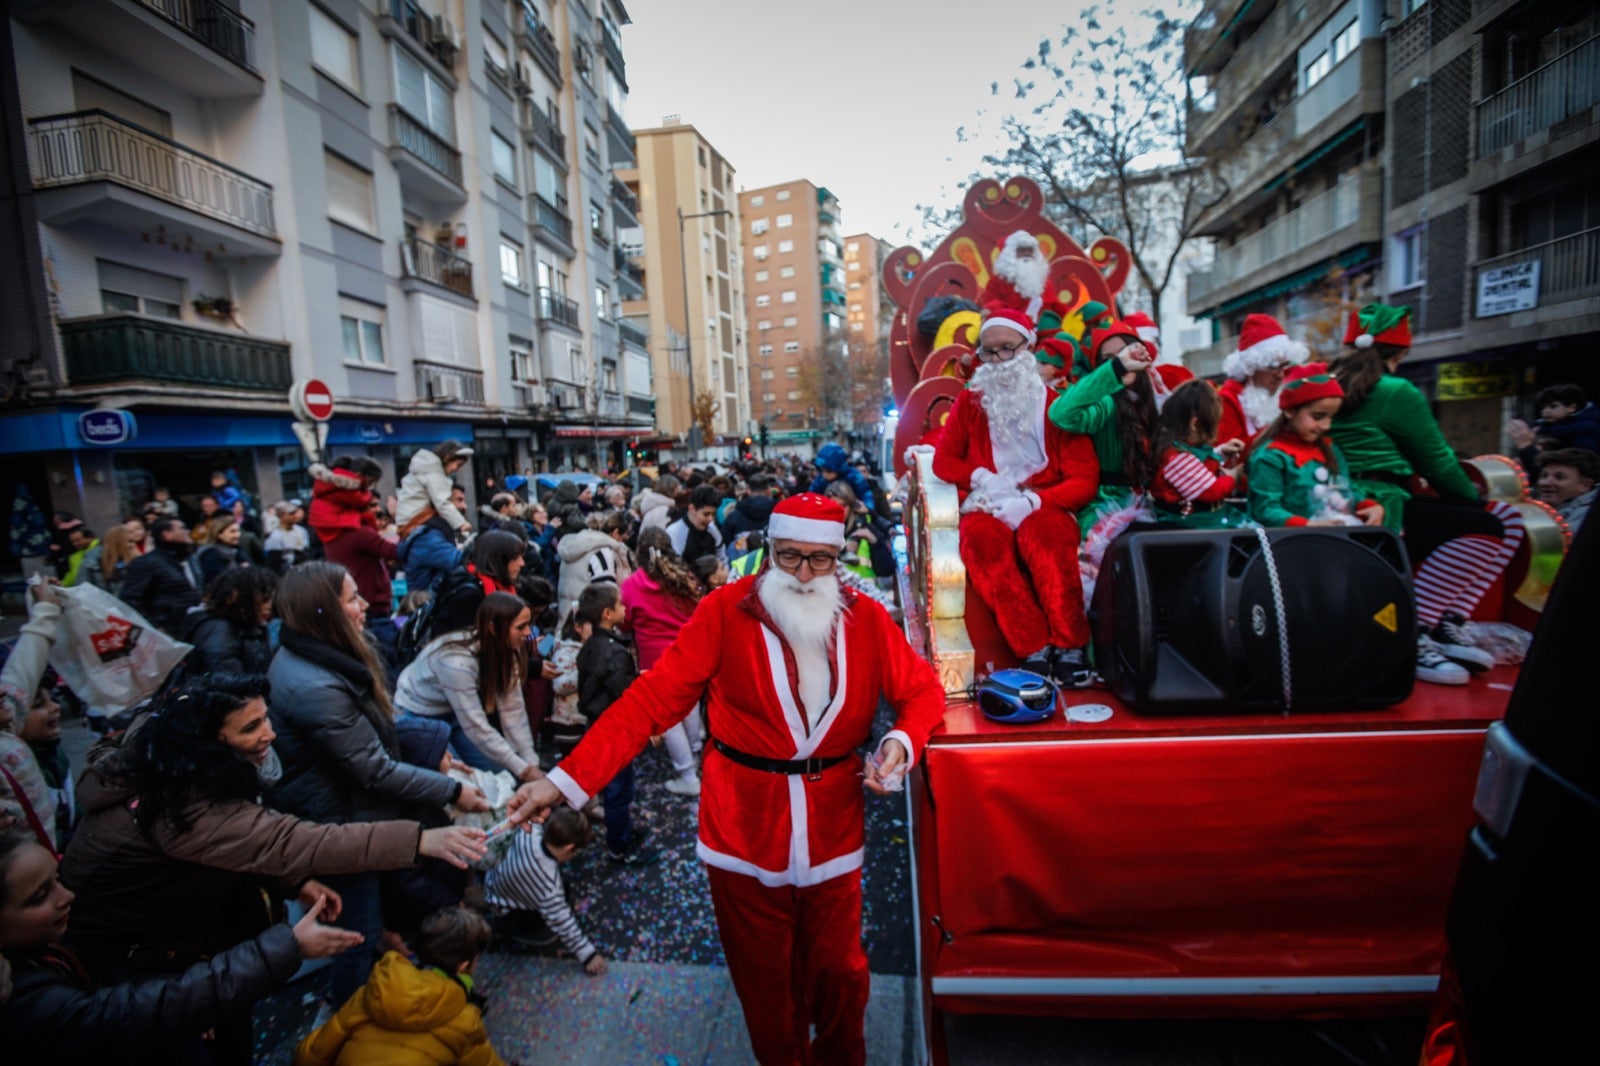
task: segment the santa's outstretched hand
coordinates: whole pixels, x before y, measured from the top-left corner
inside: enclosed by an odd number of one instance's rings
[[[903,781],[907,766],[908,753],[900,741],[892,737],[884,738],[878,750],[867,757],[863,783],[867,789],[880,795],[903,790]]]
[[[528,831],[534,823],[542,824],[555,806],[564,801],[564,797],[559,788],[547,778],[526,783],[519,787],[508,802],[508,820],[514,825],[521,825]]]

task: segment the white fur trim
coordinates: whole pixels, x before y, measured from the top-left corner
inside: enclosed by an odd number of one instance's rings
[[[1259,371],[1287,364],[1302,364],[1309,358],[1309,349],[1302,343],[1291,340],[1286,334],[1278,334],[1249,347],[1230,354],[1223,360],[1223,371],[1226,376],[1238,380],[1244,380]]]
[[[802,518],[790,515],[774,513],[769,520],[767,535],[768,539],[788,539],[802,542],[828,544],[842,546],[844,542],[844,523]]]
[[[1036,335],[1035,331],[1014,320],[999,316],[995,316],[984,321],[980,328],[979,338],[981,343],[983,334],[989,331],[990,327],[1003,327],[1022,334],[1030,345],[1036,341]]]
[[[1362,333],[1355,338],[1354,342],[1354,346],[1361,349],[1371,348],[1375,342],[1375,336],[1369,333]]]
[[[696,846],[697,856],[709,866],[753,877],[767,887],[794,886],[801,887],[818,884],[860,868],[864,858],[864,849],[857,849],[817,866],[792,866],[787,870],[771,871],[739,858],[715,850],[699,839]]]
[[[1137,334],[1143,341],[1150,342],[1158,342],[1160,338],[1160,332],[1159,327],[1153,326],[1143,326],[1136,329]]]
[[[590,797],[565,770],[555,767],[547,776],[550,782],[560,790],[570,806],[580,810],[588,801]]]

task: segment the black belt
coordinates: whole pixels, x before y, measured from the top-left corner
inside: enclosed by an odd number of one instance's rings
[[[814,776],[826,769],[849,758],[849,754],[827,757],[813,757],[801,760],[781,760],[749,754],[729,746],[714,737],[711,744],[721,753],[735,763],[754,769],[777,774]]]

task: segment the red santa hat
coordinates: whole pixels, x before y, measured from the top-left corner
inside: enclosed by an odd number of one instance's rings
[[[1309,356],[1309,349],[1303,344],[1290,339],[1279,322],[1272,316],[1258,313],[1246,316],[1239,336],[1238,349],[1223,360],[1223,371],[1228,378],[1243,380],[1260,371],[1290,365],[1304,363]]]
[[[1159,357],[1159,348],[1160,332],[1159,328],[1149,315],[1143,312],[1136,311],[1123,317],[1123,323],[1133,327],[1142,341],[1154,357]]]
[[[1002,327],[1013,330],[1024,336],[1031,346],[1036,340],[1036,334],[1031,319],[1022,312],[992,303],[986,310],[979,332],[980,343],[985,334],[993,327]]]
[[[846,515],[843,505],[834,500],[819,494],[807,492],[785,498],[774,507],[767,528],[768,540],[782,539],[843,546]]]
[[[1101,361],[1100,349],[1103,343],[1114,337],[1123,337],[1130,342],[1143,342],[1135,328],[1125,320],[1117,320],[1103,326],[1091,328],[1089,349],[1092,361],[1097,367]]]

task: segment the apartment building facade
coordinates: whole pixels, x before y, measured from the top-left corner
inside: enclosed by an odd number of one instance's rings
[[[1215,344],[1186,353],[1197,373],[1215,373],[1236,342],[1238,320],[1252,310],[1272,312],[1326,357],[1337,353],[1342,335],[1329,310],[1375,298],[1413,307],[1414,349],[1400,371],[1429,392],[1447,437],[1464,452],[1502,450],[1507,417],[1533,415],[1532,393],[1554,382],[1576,382],[1594,394],[1600,380],[1587,353],[1600,329],[1600,93],[1600,5],[1590,0],[1291,0],[1275,3],[1208,2],[1185,40],[1188,69],[1210,92],[1195,97],[1188,132],[1191,153],[1216,160],[1226,193],[1201,230],[1216,239],[1215,261],[1188,283],[1188,311],[1212,320]]]
[[[749,371],[740,262],[738,205],[732,164],[692,125],[670,115],[661,126],[637,130],[637,166],[617,172],[618,180],[636,203],[640,229],[631,235],[627,253],[641,286],[623,311],[642,326],[653,365],[657,399],[655,435],[641,438],[640,445],[662,458],[686,458],[696,451],[690,441],[693,399],[715,405],[710,435],[702,441],[698,456],[730,447],[749,430],[747,376]]]
[[[887,385],[889,335],[894,308],[882,284],[883,265],[894,246],[870,234],[863,233],[844,237],[844,255],[846,286],[846,339],[852,361],[866,364],[855,376],[852,414],[855,433],[865,436],[879,436],[884,421],[885,403],[891,402],[892,391]]]
[[[765,429],[769,447],[785,450],[805,450],[844,427],[837,425],[845,412],[820,410],[816,366],[825,363],[826,348],[846,346],[846,291],[844,251],[839,229],[839,203],[830,191],[803,179],[740,192],[747,314],[755,348],[751,366],[750,404],[754,420]]]
[[[211,467],[235,469],[244,485],[266,501],[305,492],[307,461],[291,433],[286,391],[298,379],[325,381],[336,402],[327,449],[377,457],[390,490],[415,450],[451,436],[474,444],[473,485],[523,469],[615,462],[622,438],[651,426],[649,359],[621,336],[614,231],[627,217],[615,207],[610,166],[632,164],[618,102],[626,86],[617,35],[628,14],[616,0],[330,0],[224,5],[105,0],[92,7],[14,3],[5,31],[17,81],[7,89],[7,157],[27,160],[18,197],[22,254],[4,266],[10,291],[32,293],[35,328],[0,356],[12,384],[0,449],[41,458],[35,497],[101,524],[137,503],[156,483],[193,496]],[[131,412],[138,434],[110,445],[83,430],[83,414],[104,408]]]
[[[1212,264],[1188,273],[1187,313],[1212,322],[1212,345],[1185,352],[1185,362],[1200,376],[1219,373],[1222,359],[1236,348],[1240,324],[1249,312],[1272,313],[1298,339],[1320,340],[1337,314],[1328,288],[1361,290],[1362,278],[1369,287],[1382,261],[1385,138],[1383,12],[1380,0],[1210,0],[1186,35],[1185,56],[1192,87],[1187,134],[1189,154],[1213,161],[1220,200],[1201,217],[1196,233],[1215,242]]]

